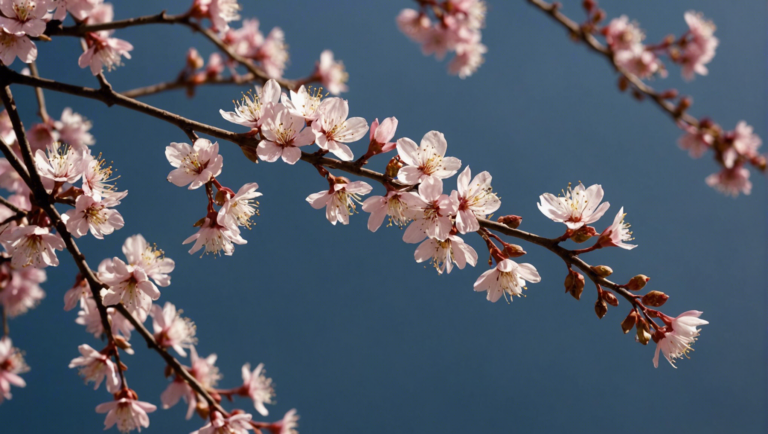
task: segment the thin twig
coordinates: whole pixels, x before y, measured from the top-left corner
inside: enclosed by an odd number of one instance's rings
[[[35,93],[38,103],[38,114],[43,122],[43,123],[47,123],[49,119],[49,116],[47,112],[43,91],[40,87],[35,87]],[[29,63],[30,72],[33,77],[39,77],[39,73],[35,61]]]
[[[195,88],[200,86],[211,85],[229,85],[233,84],[238,85],[244,84],[255,81],[253,74],[249,73],[238,77],[219,77],[212,79],[208,79],[201,83],[193,83],[183,80],[176,80],[133,89],[121,92],[122,95],[131,98],[136,98],[155,94],[166,91],[178,89],[185,89],[191,87]]]

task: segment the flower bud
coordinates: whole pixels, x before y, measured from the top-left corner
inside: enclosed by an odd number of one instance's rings
[[[651,339],[651,335],[649,331],[649,327],[646,321],[642,318],[638,318],[637,327],[636,326],[637,331],[636,335],[637,341],[643,345],[647,345]]]
[[[678,93],[677,89],[668,89],[660,94],[660,97],[664,99],[672,99],[677,98],[678,94]]]
[[[578,301],[584,289],[585,283],[584,276],[577,272],[570,270],[566,278],[564,283],[566,292],[571,294]]]
[[[629,86],[629,82],[626,77],[622,75],[618,80],[618,84],[619,90],[623,92],[627,90]]]
[[[625,335],[634,327],[638,319],[637,312],[634,308],[622,322],[621,327]]]
[[[219,206],[223,206],[226,201],[227,201],[228,197],[227,193],[226,192],[222,190],[218,190],[215,196],[215,203]]]
[[[610,267],[603,265],[599,265],[597,266],[593,266],[592,269],[597,275],[604,278],[610,276],[613,272],[613,271]]]
[[[642,296],[642,303],[647,306],[658,307],[663,306],[669,298],[669,296],[662,292],[658,291],[652,291]]]
[[[400,168],[402,168],[403,164],[400,160],[398,156],[394,156],[386,166],[385,174],[391,178],[396,178]]]
[[[122,337],[120,336],[113,336],[114,338],[115,345],[120,348],[127,351],[132,349],[131,345]]]
[[[208,419],[209,415],[209,407],[205,401],[200,399],[197,403],[197,404],[195,409],[198,415],[204,420]]]
[[[503,216],[498,218],[497,221],[505,225],[514,229],[517,229],[520,225],[522,221],[522,217],[515,215],[509,215]]]
[[[258,163],[258,156],[256,152],[256,148],[255,147],[245,146],[241,146],[240,148],[243,153],[246,157],[249,160],[255,163]]]
[[[608,291],[601,291],[601,298],[608,304],[615,307],[618,306],[619,302],[615,295],[612,293]]]
[[[583,8],[588,12],[591,12],[594,7],[596,6],[596,2],[593,0],[584,0],[582,3]]]
[[[584,226],[573,232],[570,238],[573,241],[577,243],[582,243],[588,240],[592,237],[598,235],[594,228],[589,226]]]
[[[595,312],[600,320],[601,319],[607,314],[607,306],[605,301],[601,298],[600,298],[596,301],[595,306]]]
[[[187,54],[186,61],[188,67],[193,70],[199,69],[204,66],[204,61],[195,48],[190,48]]]
[[[633,277],[626,286],[628,290],[638,291],[644,288],[646,284],[650,279],[650,278],[644,275],[640,274]]]
[[[503,242],[504,249],[503,250],[503,254],[509,258],[515,258],[523,256],[527,253],[521,246],[514,244],[510,244]]]

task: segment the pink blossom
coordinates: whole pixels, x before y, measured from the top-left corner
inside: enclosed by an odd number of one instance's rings
[[[440,275],[445,271],[450,274],[454,263],[462,270],[468,263],[474,267],[477,263],[478,256],[475,250],[456,235],[450,235],[444,242],[433,238],[428,239],[421,243],[414,253],[417,264],[429,260]]]
[[[54,21],[55,20],[63,21],[65,18],[68,11],[76,20],[82,21],[86,19],[94,8],[99,4],[101,0],[53,0],[53,4],[48,7],[50,8],[55,6],[56,10],[53,16]]]
[[[348,118],[349,106],[347,101],[339,98],[330,98],[323,101],[317,109],[319,116],[312,124],[316,142],[319,147],[332,153],[344,161],[351,161],[354,157],[352,151],[346,144],[360,140],[368,130],[368,125],[364,118],[360,117]]]
[[[11,318],[21,315],[36,307],[46,295],[39,284],[45,282],[47,278],[46,272],[40,269],[29,267],[16,270],[6,266],[2,266],[2,273],[7,275],[8,280],[4,282],[4,287],[0,289],[0,303],[3,307],[4,313]]]
[[[3,110],[0,114],[0,140],[7,145],[12,145],[16,141],[16,137],[13,125],[8,114],[7,110]],[[7,63],[2,59],[5,64],[9,66],[11,63]],[[2,45],[1,41],[0,45]]]
[[[23,180],[7,160],[3,158],[0,161],[0,187],[9,191],[18,192],[28,190]]]
[[[751,192],[752,186],[750,179],[750,171],[740,165],[729,168],[725,168],[719,172],[711,175],[706,178],[706,184],[725,194],[735,197],[742,193],[748,196]]]
[[[744,121],[740,121],[732,133],[732,145],[723,152],[723,160],[726,168],[732,168],[739,156],[749,157],[755,155],[762,142],[759,136],[753,133],[753,127],[749,125]]]
[[[149,427],[149,418],[147,414],[156,411],[156,406],[150,403],[138,401],[135,392],[129,389],[123,389],[121,392],[115,395],[115,400],[96,406],[96,413],[107,413],[105,421],[105,429],[108,429],[117,424],[118,430],[123,433],[129,432],[135,429],[140,432],[142,427],[146,428]]]
[[[87,298],[78,313],[78,317],[75,321],[76,324],[85,326],[86,332],[92,334],[97,338],[101,337],[104,333],[102,320],[95,301],[91,298]],[[131,333],[134,329],[131,323],[113,308],[108,308],[107,312],[109,316],[111,324],[112,332],[114,336],[122,336],[125,341],[130,339]],[[137,319],[142,323],[146,318],[146,314],[142,315],[137,315]],[[125,351],[132,355],[132,348]]]
[[[623,211],[623,206],[616,216],[611,226],[605,229],[601,234],[598,242],[601,247],[619,247],[628,250],[634,249],[638,245],[632,245],[624,242],[633,240],[632,233],[629,229],[630,225],[624,221],[626,215]]]
[[[66,292],[64,296],[65,303],[64,310],[69,311],[79,305],[82,308],[86,308],[86,302],[88,298],[92,297],[92,295],[88,282],[79,275],[75,285]]]
[[[318,117],[317,109],[320,105],[323,97],[322,88],[315,88],[313,91],[310,86],[309,91],[303,84],[296,93],[290,89],[290,99],[283,93],[281,101],[283,106],[297,116],[302,116],[306,122],[310,123]]]
[[[458,75],[461,79],[465,79],[475,73],[484,62],[484,55],[487,51],[487,47],[483,44],[478,42],[469,44],[459,44],[456,48],[456,55],[447,66],[450,73]]]
[[[224,72],[225,66],[222,56],[218,53],[212,53],[209,57],[208,63],[205,70],[206,75],[211,78],[215,78],[219,76]]]
[[[273,404],[272,399],[274,396],[274,390],[272,384],[272,379],[265,377],[264,364],[259,364],[251,373],[249,362],[242,367],[242,374],[243,384],[241,387],[244,393],[253,400],[255,409],[263,416],[268,416],[268,411],[263,404]]]
[[[487,301],[496,302],[503,294],[507,294],[511,297],[516,296],[520,297],[527,281],[532,283],[536,283],[540,282],[541,278],[535,267],[528,263],[519,264],[509,259],[505,259],[497,263],[496,267],[484,272],[477,280],[474,285],[474,290],[478,292],[487,291]]]
[[[564,223],[570,229],[575,230],[598,221],[605,213],[611,205],[607,202],[600,204],[604,195],[602,187],[596,184],[586,188],[581,182],[574,190],[569,186],[563,197],[557,197],[549,193],[545,193],[540,196],[539,210],[546,216],[556,222]]]
[[[396,143],[391,141],[395,135],[398,123],[398,120],[394,117],[385,118],[380,125],[377,118],[370,124],[369,149],[366,155],[370,157],[371,156],[389,152],[396,149]]]
[[[231,197],[227,194],[227,199],[220,212],[224,214],[239,226],[243,226],[249,228],[251,227],[251,217],[258,214],[258,202],[252,199],[263,195],[255,190],[259,187],[257,183],[249,183],[242,186],[235,195]]]
[[[28,140],[33,151],[43,150],[52,146],[54,146],[59,139],[59,133],[55,129],[55,124],[52,120],[44,123],[40,123],[33,125],[27,133]]]
[[[682,75],[687,80],[692,80],[695,74],[708,75],[708,70],[705,65],[711,61],[715,55],[715,51],[720,41],[713,35],[716,28],[712,21],[707,20],[699,13],[689,11],[684,14],[685,20],[689,27],[689,31],[692,36],[691,40],[687,41],[681,54]]]
[[[398,154],[405,165],[398,171],[398,180],[409,185],[414,185],[421,182],[425,182],[428,178],[445,179],[455,175],[461,166],[461,161],[454,157],[445,157],[447,143],[443,134],[437,131],[430,131],[423,136],[419,147],[410,138],[402,138],[397,141]]]
[[[194,324],[189,318],[181,317],[182,310],[178,310],[172,303],[166,302],[164,307],[157,305],[153,305],[150,314],[153,319],[154,338],[160,347],[172,347],[180,356],[185,357],[186,355],[184,348],[189,348],[197,343],[195,336],[196,329]]]
[[[45,31],[46,23],[43,19],[47,12],[49,7],[49,0],[0,0],[0,9],[4,16],[0,16],[0,25],[10,33],[19,34],[24,34],[35,37],[40,35]]]
[[[54,250],[63,250],[65,246],[64,242],[58,233],[52,234],[47,227],[41,227],[34,225],[16,227],[9,231],[5,231],[1,236],[3,244],[12,256],[11,264],[15,268],[20,268],[30,266],[37,268],[44,268],[47,266],[58,266],[59,262]]]
[[[444,242],[449,236],[452,229],[451,216],[456,214],[458,203],[451,197],[442,193],[443,189],[442,181],[438,178],[430,177],[419,185],[418,194],[412,193],[404,194],[402,198],[407,207],[407,215],[414,220],[408,227],[403,235],[403,240],[408,243],[418,243],[426,237],[433,238]]]
[[[356,181],[352,182],[336,182],[330,190],[326,190],[310,195],[306,198],[307,202],[316,210],[326,206],[326,217],[334,226],[338,221],[345,225],[349,223],[349,216],[356,212],[356,203],[360,203],[360,195],[368,194],[373,189],[370,185],[362,181]]]
[[[674,363],[677,359],[687,356],[688,352],[692,350],[691,346],[699,335],[700,330],[697,327],[708,324],[708,321],[699,318],[703,312],[693,310],[685,312],[674,318],[662,316],[666,326],[661,329],[654,338],[657,343],[655,354],[653,359],[654,367],[658,368],[659,353],[660,351],[675,369],[676,367]]]
[[[320,54],[320,59],[316,66],[316,73],[319,77],[322,84],[331,94],[337,95],[348,90],[346,83],[349,77],[342,62],[334,60],[334,56],[332,50],[325,50]]]
[[[365,200],[362,205],[363,210],[370,213],[368,224],[368,229],[374,233],[380,227],[386,217],[390,216],[390,225],[395,225],[402,228],[411,220],[407,215],[407,206],[403,198],[404,193],[393,190],[387,193],[386,196],[373,196]]]
[[[109,393],[117,393],[121,385],[121,381],[115,364],[107,355],[95,350],[86,343],[77,347],[82,356],[74,359],[69,363],[69,368],[79,367],[79,374],[85,379],[86,383],[91,382],[95,384],[94,390],[98,389],[103,380],[106,379],[106,388]]]
[[[82,68],[90,67],[91,72],[95,76],[102,72],[106,66],[107,71],[111,71],[117,67],[122,65],[121,57],[131,58],[129,52],[133,50],[133,46],[128,42],[117,38],[113,38],[90,33],[88,38],[89,44],[89,48],[78,58],[78,65]]]
[[[645,35],[636,22],[630,22],[627,16],[623,15],[621,17],[615,18],[603,29],[603,33],[606,37],[606,41],[614,52],[625,50],[633,50],[637,47],[642,47]]]
[[[81,151],[85,150],[87,146],[93,145],[95,141],[92,135],[88,132],[92,127],[92,123],[79,114],[73,112],[71,108],[68,107],[63,110],[60,121],[55,122],[55,127],[59,133],[60,140],[68,145],[75,151]]]
[[[0,32],[0,60],[5,66],[10,66],[17,56],[22,63],[30,63],[36,60],[38,52],[36,46],[27,36],[22,33],[13,33],[4,28]]]
[[[222,38],[224,43],[231,47],[232,51],[241,56],[246,57],[250,57],[264,42],[264,37],[259,28],[259,21],[256,18],[243,20],[241,28],[237,29],[229,28],[224,34]]]
[[[11,385],[18,387],[25,387],[26,383],[18,374],[24,373],[29,371],[29,367],[25,362],[21,353],[18,348],[13,347],[11,339],[7,336],[3,336],[0,340],[0,404],[6,399],[12,399],[11,389]]]
[[[269,109],[279,102],[281,92],[279,84],[274,80],[270,79],[266,83],[263,88],[256,86],[256,96],[248,95],[243,95],[241,102],[235,102],[235,112],[226,112],[220,109],[220,113],[224,119],[230,122],[253,128],[259,128],[261,125],[261,120],[264,115],[266,110]]]
[[[431,26],[431,22],[428,16],[415,10],[406,8],[402,10],[397,17],[397,24],[401,32],[416,42],[422,42],[424,39]]]
[[[641,78],[648,78],[658,73],[662,77],[666,77],[667,73],[663,65],[657,56],[652,51],[648,50],[643,46],[636,46],[633,48],[619,51],[614,54],[614,60],[616,64],[627,72]]]
[[[96,4],[90,14],[86,18],[86,24],[99,24],[111,22],[113,21],[114,15],[113,5],[110,3],[103,3],[103,0],[95,0]],[[113,31],[107,31],[99,32],[99,34],[107,36],[115,32]]]
[[[290,409],[284,416],[281,420],[270,425],[269,429],[275,434],[298,434],[297,429],[299,416],[296,409]]]
[[[108,235],[124,226],[124,221],[122,215],[116,210],[108,208],[118,204],[106,198],[102,201],[97,200],[92,197],[86,195],[82,195],[76,199],[75,209],[68,211],[62,215],[62,220],[66,225],[69,232],[77,238],[84,236],[90,231],[93,236],[98,239],[103,239],[104,235]]]
[[[77,181],[82,175],[84,170],[83,163],[83,151],[78,152],[69,146],[56,142],[47,148],[47,155],[41,150],[37,150],[35,154],[35,164],[41,177],[47,178],[52,181],[71,184]]]
[[[687,124],[680,124],[680,126],[686,133],[678,139],[678,144],[681,149],[689,151],[689,155],[693,158],[699,158],[711,147],[714,142],[714,138],[708,130],[696,128]]]
[[[492,192],[491,183],[492,177],[487,171],[481,172],[472,179],[469,166],[467,166],[463,172],[458,176],[457,185],[458,191],[452,192],[452,200],[458,204],[458,209],[455,220],[457,230],[462,233],[476,232],[480,229],[478,218],[484,218],[489,214],[491,214],[500,208],[501,203],[497,195]]]
[[[471,30],[477,30],[483,28],[485,25],[485,18],[487,7],[484,1],[480,0],[448,0],[447,2],[450,6],[450,10],[453,12],[454,16],[460,18],[462,24]]]
[[[211,421],[200,429],[193,432],[190,434],[246,434],[248,430],[252,430],[253,428],[249,422],[252,418],[251,414],[243,413],[234,414],[227,418],[217,411],[214,411],[210,417]]]
[[[219,32],[225,32],[230,29],[228,23],[240,19],[239,11],[240,7],[236,0],[195,0],[193,7],[198,9],[203,16],[210,19],[214,29]]]
[[[189,184],[188,189],[196,189],[208,182],[214,177],[220,175],[223,165],[223,157],[219,155],[219,146],[217,142],[213,143],[206,139],[196,139],[193,147],[186,143],[172,143],[166,149],[166,156],[171,165],[177,168],[168,174],[168,181],[177,186],[182,187]]]
[[[97,200],[108,200],[117,204],[129,193],[126,191],[118,192],[113,184],[109,184],[117,178],[112,178],[112,170],[111,166],[107,166],[105,159],[98,159],[91,156],[89,151],[86,151],[83,156],[83,171],[82,188],[85,195],[92,197]]]
[[[163,410],[175,406],[182,397],[188,405],[186,419],[189,420],[194,413],[197,403],[197,395],[183,378],[176,376],[172,382],[168,386],[161,394],[160,398]]]
[[[285,108],[281,108],[272,116],[268,116],[262,125],[261,132],[263,139],[259,144],[257,150],[257,155],[264,161],[273,162],[280,158],[288,164],[295,164],[301,157],[300,147],[311,145],[315,140],[315,134],[311,128],[305,128],[305,119],[301,116],[295,114]]]
[[[213,214],[206,217],[198,232],[186,239],[182,244],[195,243],[188,253],[193,254],[204,247],[204,254],[219,254],[223,250],[225,255],[230,256],[234,253],[234,244],[242,245],[248,242],[240,236],[240,231],[236,225],[232,224],[232,220],[226,215],[226,211],[220,210],[218,214]]]
[[[263,68],[267,75],[272,78],[277,78],[281,77],[288,61],[289,57],[283,31],[279,27],[274,27],[263,42],[250,57],[260,61]]]
[[[207,402],[196,394],[186,382],[180,377],[176,376],[172,382],[161,395],[161,400],[163,409],[167,409],[176,405],[182,397],[188,405],[186,419],[189,420],[192,416],[198,404],[203,408],[208,408]],[[185,368],[204,388],[209,389],[215,387],[221,376],[218,369],[215,365],[217,358],[216,354],[212,354],[205,358],[200,358],[194,346],[190,346],[190,355],[191,367]]]
[[[459,32],[457,27],[449,26],[436,25],[425,31],[421,41],[422,45],[422,53],[426,56],[434,55],[438,60],[442,60],[449,51],[453,51],[460,40]]]

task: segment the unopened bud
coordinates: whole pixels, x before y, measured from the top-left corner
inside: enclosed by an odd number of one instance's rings
[[[571,294],[575,299],[579,300],[582,293],[584,289],[585,283],[584,276],[577,272],[571,270],[567,276],[564,283],[567,292]]]
[[[398,157],[393,157],[387,165],[385,172],[388,177],[392,178],[396,178],[399,171],[403,166],[403,164]]]
[[[520,225],[522,221],[522,217],[515,215],[505,215],[507,216],[502,216],[497,219],[498,222],[510,227],[516,230]]]
[[[596,6],[596,2],[593,0],[584,0],[582,3],[583,8],[588,12],[591,12],[594,7]]]
[[[598,235],[596,231],[593,227],[589,226],[583,226],[577,230],[571,235],[570,239],[577,243],[582,243],[588,240],[592,237]]]
[[[677,106],[675,110],[675,115],[677,116],[681,116],[692,104],[692,99],[689,97],[684,97],[679,100],[679,101]]]
[[[204,59],[199,55],[198,51],[194,48],[190,48],[187,54],[186,61],[188,67],[193,70],[199,69],[204,66]]]
[[[638,318],[637,327],[636,326],[637,331],[636,335],[637,341],[643,345],[647,345],[651,339],[651,335],[649,331],[649,327],[646,321],[642,318]]]
[[[598,266],[593,266],[592,269],[597,275],[604,278],[609,276],[613,274],[613,270],[609,267],[604,265],[596,265]]]
[[[596,301],[595,306],[595,312],[600,320],[601,319],[607,314],[607,306],[605,301],[601,298],[600,298]]]
[[[218,190],[215,196],[215,203],[219,206],[223,206],[227,200],[228,196],[226,192],[222,190]]]
[[[618,80],[618,84],[619,90],[623,92],[627,90],[629,86],[629,82],[626,77],[622,75]]]
[[[503,251],[504,255],[510,258],[514,258],[523,256],[527,253],[521,246],[514,244],[503,243],[504,248]]]
[[[208,419],[209,415],[209,407],[206,401],[200,399],[197,403],[196,407],[196,411],[199,416],[204,420]]]
[[[670,89],[665,91],[660,94],[660,97],[664,99],[673,99],[677,97],[679,92],[675,89]]]
[[[256,148],[255,148],[248,146],[241,146],[240,148],[244,155],[251,161],[257,164],[259,160],[256,152]]]
[[[625,335],[634,327],[638,319],[637,312],[634,308],[622,322],[621,327]]]
[[[616,296],[612,293],[608,291],[602,291],[601,294],[601,298],[608,304],[615,307],[618,306],[619,302]]]
[[[593,15],[592,22],[594,23],[598,23],[605,19],[606,15],[605,11],[601,9],[600,9]]]
[[[646,285],[650,278],[644,275],[640,274],[633,277],[626,286],[628,290],[637,291],[643,289]]]
[[[131,346],[123,337],[119,336],[114,336],[114,341],[116,346],[126,351],[132,348]]]
[[[639,101],[643,101],[645,97],[645,95],[638,90],[634,88],[632,94],[635,99]]]
[[[662,292],[658,291],[651,291],[642,297],[642,303],[647,306],[658,307],[664,305],[669,298],[669,296]]]
[[[761,155],[757,155],[759,156],[755,156],[752,160],[752,164],[758,169],[763,172],[765,172],[767,167],[768,167],[768,161],[767,161],[765,156]]]

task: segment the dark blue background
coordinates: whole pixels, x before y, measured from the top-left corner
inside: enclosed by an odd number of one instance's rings
[[[444,64],[422,56],[418,47],[398,32],[393,19],[409,1],[244,1],[244,16],[258,16],[265,32],[278,25],[286,32],[292,59],[285,76],[298,77],[310,72],[322,49],[331,48],[349,70],[351,114],[369,119],[398,116],[398,136],[416,140],[433,128],[446,134],[449,152],[477,171],[490,170],[503,204],[500,213],[524,215],[523,229],[547,236],[558,236],[564,228],[540,215],[535,203],[542,192],[558,192],[570,182],[602,183],[612,210],[597,226],[600,231],[623,205],[640,247],[632,251],[604,250],[589,255],[588,262],[613,266],[617,282],[642,272],[652,277],[649,287],[672,295],[664,310],[671,315],[697,308],[709,320],[690,360],[682,360],[675,371],[663,360],[658,370],[652,367],[653,345],[642,347],[618,328],[628,309],[625,302],[601,320],[595,318],[591,288],[579,303],[563,293],[564,268],[560,260],[541,248],[525,246],[544,279],[511,304],[488,302],[471,287],[485,265],[442,276],[412,260],[415,246],[402,244],[400,229],[366,230],[367,214],[354,216],[349,227],[333,227],[303,199],[327,186],[309,165],[250,164],[233,144],[220,143],[225,162],[221,182],[233,188],[255,180],[262,190],[261,216],[233,257],[200,259],[181,244],[205,210],[204,190],[188,191],[165,182],[171,168],[163,154],[168,142],[188,140],[178,128],[122,108],[46,92],[49,112],[57,118],[66,105],[94,121],[95,148],[118,168],[119,188],[131,191],[121,207],[127,227],[101,241],[90,238],[79,241],[93,268],[105,257],[118,256],[125,237],[140,232],[178,263],[160,302],[171,300],[197,323],[200,354],[218,353],[224,388],[239,385],[241,364],[264,362],[276,385],[278,404],[269,408],[275,419],[294,406],[301,415],[301,432],[376,433],[409,432],[641,433],[657,427],[673,432],[761,433],[766,431],[765,306],[765,181],[755,174],[753,195],[733,200],[711,190],[702,180],[718,168],[708,159],[693,161],[675,146],[680,130],[651,104],[636,102],[616,90],[616,78],[606,61],[569,41],[563,30],[523,1],[491,0],[483,42],[489,46],[486,63],[467,81],[447,75]],[[744,118],[765,138],[765,2],[654,0],[629,2],[603,1],[610,18],[624,13],[639,21],[652,42],[686,29],[682,14],[693,7],[716,21],[721,42],[707,76],[685,84],[674,65],[669,78],[651,83],[660,89],[675,87],[694,96],[693,115],[709,115],[728,129]],[[37,309],[11,322],[13,342],[24,349],[32,371],[24,375],[29,386],[0,407],[3,432],[99,432],[104,419],[92,409],[111,397],[102,389],[92,392],[67,365],[81,344],[100,345],[61,307],[76,270],[64,253],[61,267],[49,270],[48,296]],[[154,26],[116,32],[134,45],[133,58],[108,77],[118,91],[173,79],[183,65],[186,48],[194,45],[207,56],[212,44],[182,27]],[[180,91],[144,99],[150,104],[233,131],[243,130],[218,116],[246,87],[208,87],[191,100]],[[72,37],[38,44],[41,75],[66,82],[96,86],[89,72],[78,68],[79,43]],[[125,356],[129,383],[143,399],[157,404],[165,383],[162,360],[134,336],[135,356]],[[183,407],[152,413],[150,432],[187,433],[202,425],[198,418],[185,423]],[[183,13],[187,1],[116,2],[116,19],[159,12]],[[27,126],[36,121],[33,93],[14,89]],[[581,20],[580,1],[566,0],[564,12]],[[379,156],[369,166],[381,170],[387,159]],[[478,237],[467,237],[484,258]],[[352,146],[358,156],[365,150],[363,142]]]

